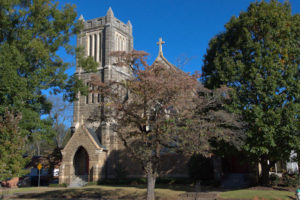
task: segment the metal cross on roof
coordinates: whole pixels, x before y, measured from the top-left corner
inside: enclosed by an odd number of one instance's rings
[[[157,45],[159,46],[159,54],[163,54],[162,48],[162,44],[165,44],[165,41],[162,41],[162,39],[160,36],[158,43],[157,41]]]

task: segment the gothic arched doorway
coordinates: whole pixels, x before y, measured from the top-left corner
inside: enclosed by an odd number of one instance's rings
[[[89,168],[89,157],[87,152],[81,145],[77,150],[75,154],[73,160],[73,164],[76,177],[77,176],[83,177],[84,176],[88,176]]]

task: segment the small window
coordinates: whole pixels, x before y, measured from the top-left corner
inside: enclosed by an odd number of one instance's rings
[[[94,103],[94,94],[92,94],[92,103]]]

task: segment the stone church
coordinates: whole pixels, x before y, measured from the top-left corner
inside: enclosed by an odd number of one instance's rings
[[[59,183],[64,183],[71,184],[75,179],[79,177],[85,181],[96,181],[106,178],[118,178],[118,172],[123,172],[125,167],[129,176],[134,177],[142,175],[141,169],[138,165],[126,158],[126,153],[121,156],[119,152],[122,146],[119,141],[115,132],[113,132],[108,121],[100,120],[104,110],[100,105],[104,98],[99,94],[91,93],[86,96],[78,94],[78,99],[74,104],[74,111],[72,131],[72,136],[65,147],[62,152],[63,158],[60,168]],[[111,7],[107,12],[106,16],[85,21],[81,15],[80,20],[84,21],[84,29],[77,39],[77,45],[84,47],[86,56],[92,56],[99,64],[96,73],[86,73],[77,65],[75,74],[88,85],[91,77],[96,75],[104,82],[110,80],[120,80],[125,79],[130,76],[127,68],[117,68],[112,65],[113,61],[109,54],[114,51],[129,51],[133,50],[133,45],[132,26],[130,22],[124,23],[115,17]],[[174,157],[169,159],[167,165],[161,165],[168,167],[168,165],[174,166],[180,164],[184,167],[176,169],[172,172],[174,176],[187,176],[184,161],[179,158]],[[165,59],[162,52],[162,48],[163,40],[158,41],[159,48],[159,52],[155,62],[161,62],[170,68],[175,67]]]

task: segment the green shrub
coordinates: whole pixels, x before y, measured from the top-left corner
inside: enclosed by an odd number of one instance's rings
[[[279,176],[275,174],[271,174],[270,177],[271,185],[276,186],[278,185],[280,181],[280,177]]]
[[[284,172],[282,176],[282,182],[285,186],[292,187],[296,187],[298,184],[298,175],[296,174],[289,174],[286,172]]]
[[[89,182],[85,185],[88,186],[93,186],[99,184],[95,181],[93,182]]]

